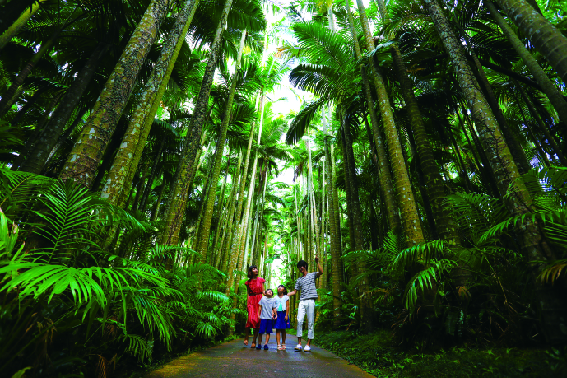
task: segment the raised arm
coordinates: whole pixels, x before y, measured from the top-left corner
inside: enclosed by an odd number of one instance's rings
[[[317,277],[321,276],[323,274],[323,270],[322,265],[321,265],[317,256],[315,256],[314,260],[317,265],[317,269],[318,269],[317,273]]]
[[[290,296],[295,296],[296,292],[296,290],[294,290],[290,292],[289,291],[287,295]]]

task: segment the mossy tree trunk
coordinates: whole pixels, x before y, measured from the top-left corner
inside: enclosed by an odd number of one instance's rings
[[[173,28],[148,81],[145,86],[137,107],[133,114],[122,142],[107,177],[101,196],[116,206],[123,206],[131,187],[132,178],[138,166],[158,107],[167,85],[190,24],[198,6],[199,0],[186,0],[184,7],[180,10]]]
[[[40,131],[38,142],[25,157],[25,161],[20,168],[20,170],[37,174],[41,172],[51,153],[69,120],[74,110],[80,101],[85,90],[93,77],[100,62],[109,47],[106,43],[99,43],[94,50],[86,63],[78,73],[77,76],[61,100],[59,105],[51,117],[48,127]]]
[[[398,202],[400,209],[402,221],[402,226],[406,244],[409,248],[410,247],[423,242],[424,238],[414,196],[412,190],[397,130],[389,97],[382,76],[376,66],[373,71],[373,77],[380,109],[384,131],[386,138]],[[373,50],[374,44],[374,39],[370,31],[368,21],[362,0],[357,0],[361,24],[364,32],[367,52]]]
[[[169,8],[170,0],[152,0],[141,20],[129,41],[97,101],[78,140],[75,144],[65,165],[60,175],[61,179],[75,181],[86,187],[91,187],[97,168],[111,138],[124,109],[130,97],[140,69],[158,35],[159,27]]]
[[[193,116],[190,123],[189,131],[184,140],[183,144],[182,155],[177,168],[178,172],[178,179],[175,181],[168,207],[167,217],[165,220],[165,227],[162,234],[161,243],[168,245],[174,245],[178,244],[179,231],[185,214],[187,203],[188,190],[191,184],[188,176],[192,166],[196,163],[195,158],[201,146],[199,142],[202,132],[202,127],[207,113],[208,103],[211,87],[221,47],[222,32],[232,5],[233,0],[226,0],[219,22],[211,48],[200,90],[194,106]]]
[[[530,40],[538,51],[542,54],[562,79],[564,83],[567,83],[567,38],[548,21],[543,15],[538,12],[525,0],[495,0],[501,6],[508,16],[517,26]]]
[[[494,19],[515,50],[522,59],[543,91],[549,99],[558,114],[561,121],[567,124],[567,101],[565,101],[563,96],[552,82],[547,75],[510,26],[499,13],[492,1],[487,0],[483,2],[488,8]]]
[[[204,209],[204,217],[202,221],[201,232],[200,238],[198,242],[197,252],[199,253],[201,261],[206,263],[208,260],[207,255],[209,243],[209,237],[213,212],[216,195],[216,184],[221,171],[222,158],[226,141],[226,136],[228,128],[232,115],[232,106],[235,95],[238,78],[238,72],[240,67],[240,63],[244,47],[244,43],[246,35],[246,30],[243,30],[241,36],[237,57],[235,64],[235,74],[229,91],[229,95],[225,106],[224,117],[222,121],[216,148],[214,164],[212,171],[211,184],[211,189],[207,197]]]

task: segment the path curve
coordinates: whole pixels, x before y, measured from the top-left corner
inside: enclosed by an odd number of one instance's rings
[[[275,333],[269,343],[269,350],[257,350],[243,346],[242,339],[226,342],[214,347],[178,358],[147,375],[146,378],[226,377],[236,378],[241,377],[283,378],[332,377],[353,378],[374,377],[332,353],[316,346],[312,348],[310,352],[295,352],[294,347],[297,343],[297,338],[292,335],[287,335],[287,351],[276,351]]]

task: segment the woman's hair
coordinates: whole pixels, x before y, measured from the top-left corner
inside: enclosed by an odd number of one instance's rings
[[[249,281],[253,278],[253,274],[252,270],[255,268],[258,269],[256,265],[252,265],[248,267],[248,271],[247,275],[249,279]]]
[[[285,286],[283,285],[279,285],[278,288],[281,287],[283,288],[283,295],[287,295],[287,290]]]

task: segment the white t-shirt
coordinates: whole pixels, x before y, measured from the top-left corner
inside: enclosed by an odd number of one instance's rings
[[[289,298],[287,295],[283,295],[282,297],[277,296],[275,297],[274,298],[276,306],[276,310],[279,311],[286,311],[287,306],[286,304],[288,300],[289,302]]]

